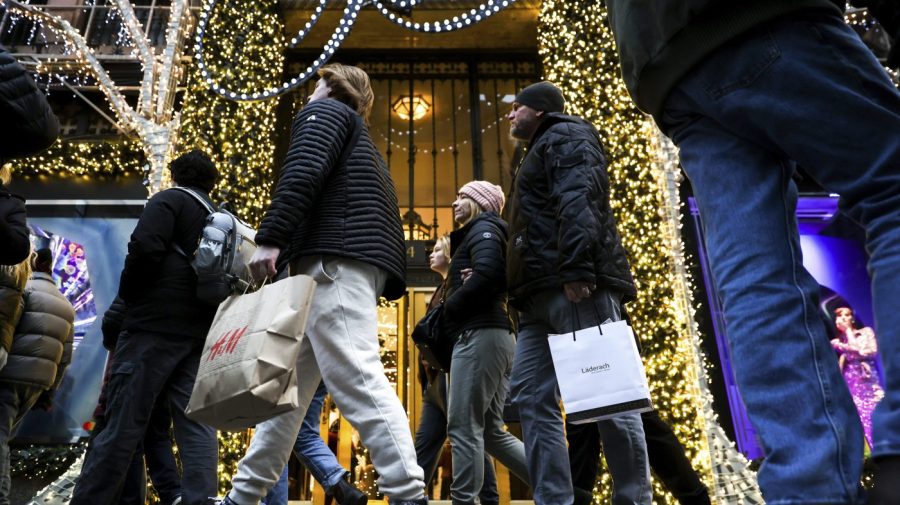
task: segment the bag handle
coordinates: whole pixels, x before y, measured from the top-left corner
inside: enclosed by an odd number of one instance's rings
[[[572,309],[573,317],[573,327],[572,331],[573,341],[577,341],[576,332],[584,328],[582,328],[578,314],[577,303],[573,302],[569,302]],[[591,306],[597,318],[598,323],[597,328],[601,335],[603,335],[602,328],[602,319],[598,309],[594,303],[590,303]],[[593,302],[590,297],[581,301]]]

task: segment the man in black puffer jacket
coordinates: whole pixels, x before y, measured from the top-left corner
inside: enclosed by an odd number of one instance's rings
[[[377,336],[377,297],[396,299],[405,293],[405,248],[393,180],[365,125],[375,97],[367,74],[359,68],[335,64],[324,66],[309,103],[295,116],[290,147],[271,204],[256,234],[257,250],[249,264],[256,278],[276,277],[276,263],[289,264],[291,273],[309,275],[318,282],[297,364],[300,408],[259,424],[249,448],[232,481],[232,488],[221,504],[254,505],[272,488],[284,468],[311,400],[322,379],[348,422],[357,429],[378,473],[380,490],[396,505],[427,503],[423,471],[418,465],[405,411],[384,373]],[[347,482],[334,495],[340,503],[362,503],[345,494],[354,490]]]
[[[195,251],[208,214],[207,209],[186,192],[171,189],[159,192],[150,198],[131,236],[119,287],[119,295],[127,305],[123,329],[118,338],[107,387],[106,426],[93,440],[92,450],[86,455],[81,475],[73,492],[72,505],[113,505],[125,483],[127,470],[142,441],[157,399],[168,400],[175,429],[175,436],[182,462],[182,505],[206,505],[208,497],[215,495],[218,457],[215,429],[187,418],[184,413],[192,391],[207,333],[217,308],[198,299],[196,295],[197,278],[187,258],[174,247],[190,252]],[[219,174],[208,157],[195,149],[170,163],[171,176],[177,185],[188,187],[205,196],[212,190]]]
[[[40,152],[54,143],[59,134],[59,124],[44,95],[35,84],[24,67],[4,49],[0,47],[0,119],[0,167],[13,158],[25,157]],[[15,265],[25,260],[30,252],[29,232],[26,224],[25,199],[9,192],[6,187],[9,182],[9,173],[4,173],[0,178],[0,259],[0,265]]]
[[[819,313],[819,283],[804,266],[797,220],[798,189],[792,178],[799,163],[828,192],[839,194],[841,210],[864,227],[878,348],[885,376],[885,397],[873,414],[873,459],[876,465],[875,489],[869,499],[872,504],[900,504],[900,331],[900,93],[876,58],[843,19],[844,0],[659,0],[651,1],[606,0],[626,84],[637,106],[649,113],[679,148],[680,159],[698,205],[711,275],[722,303],[735,378],[750,419],[765,448],[766,457],[757,477],[767,503],[858,503],[864,498],[860,484],[864,441],[860,421],[828,340],[830,332]],[[875,14],[896,29],[896,3],[871,1]]]
[[[621,305],[637,293],[610,205],[606,159],[595,127],[580,118],[563,114],[565,102],[560,89],[546,81],[524,88],[517,96],[509,116],[512,137],[527,142],[529,147],[516,173],[505,215],[510,228],[507,255],[507,277],[511,303],[519,312],[519,331],[511,382],[511,401],[519,410],[536,505],[573,503],[573,490],[556,377],[546,335],[574,331],[621,319]],[[651,498],[647,452],[640,415],[634,413],[599,422],[607,461],[615,485],[613,503],[649,504]]]

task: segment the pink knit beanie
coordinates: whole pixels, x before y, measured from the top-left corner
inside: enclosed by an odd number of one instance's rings
[[[459,189],[458,193],[468,197],[475,201],[484,211],[492,211],[499,214],[504,206],[505,198],[502,188],[487,181],[477,180],[468,183]]]

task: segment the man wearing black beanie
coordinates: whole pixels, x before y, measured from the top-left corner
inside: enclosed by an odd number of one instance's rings
[[[519,311],[519,331],[511,379],[511,400],[519,409],[535,504],[571,504],[575,500],[559,398],[558,385],[548,344],[547,334],[582,329],[622,319],[622,304],[635,296],[636,288],[610,205],[607,163],[597,130],[583,119],[563,114],[566,102],[560,89],[548,81],[528,86],[517,95],[509,116],[512,137],[527,143],[527,151],[515,175],[504,216],[509,225],[509,243],[507,251],[507,277],[510,304]],[[597,423],[614,485],[613,504],[650,504],[652,499],[646,443],[640,414],[631,413]],[[581,492],[576,503],[590,502],[590,492]]]

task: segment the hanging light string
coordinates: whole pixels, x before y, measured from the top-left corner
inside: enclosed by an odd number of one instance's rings
[[[285,94],[303,85],[323,66],[328,62],[349,34],[357,19],[359,12],[369,0],[348,0],[340,22],[316,59],[303,71],[289,81],[263,90],[239,91],[230,88],[217,81],[208,68],[203,51],[205,34],[209,20],[218,0],[208,0],[201,10],[195,40],[195,52],[197,56],[197,63],[202,75],[210,89],[221,96],[236,101],[249,101],[264,100]],[[415,5],[417,0],[391,0],[386,3],[373,0],[373,4],[384,17],[399,26],[415,31],[430,33],[448,32],[464,28],[488,18],[515,2],[517,0],[489,0],[478,7],[460,15],[438,21],[421,23],[412,21],[403,15],[395,14],[395,10],[403,10]],[[288,47],[293,48],[303,41],[321,17],[329,0],[321,0],[310,19],[289,42]]]

